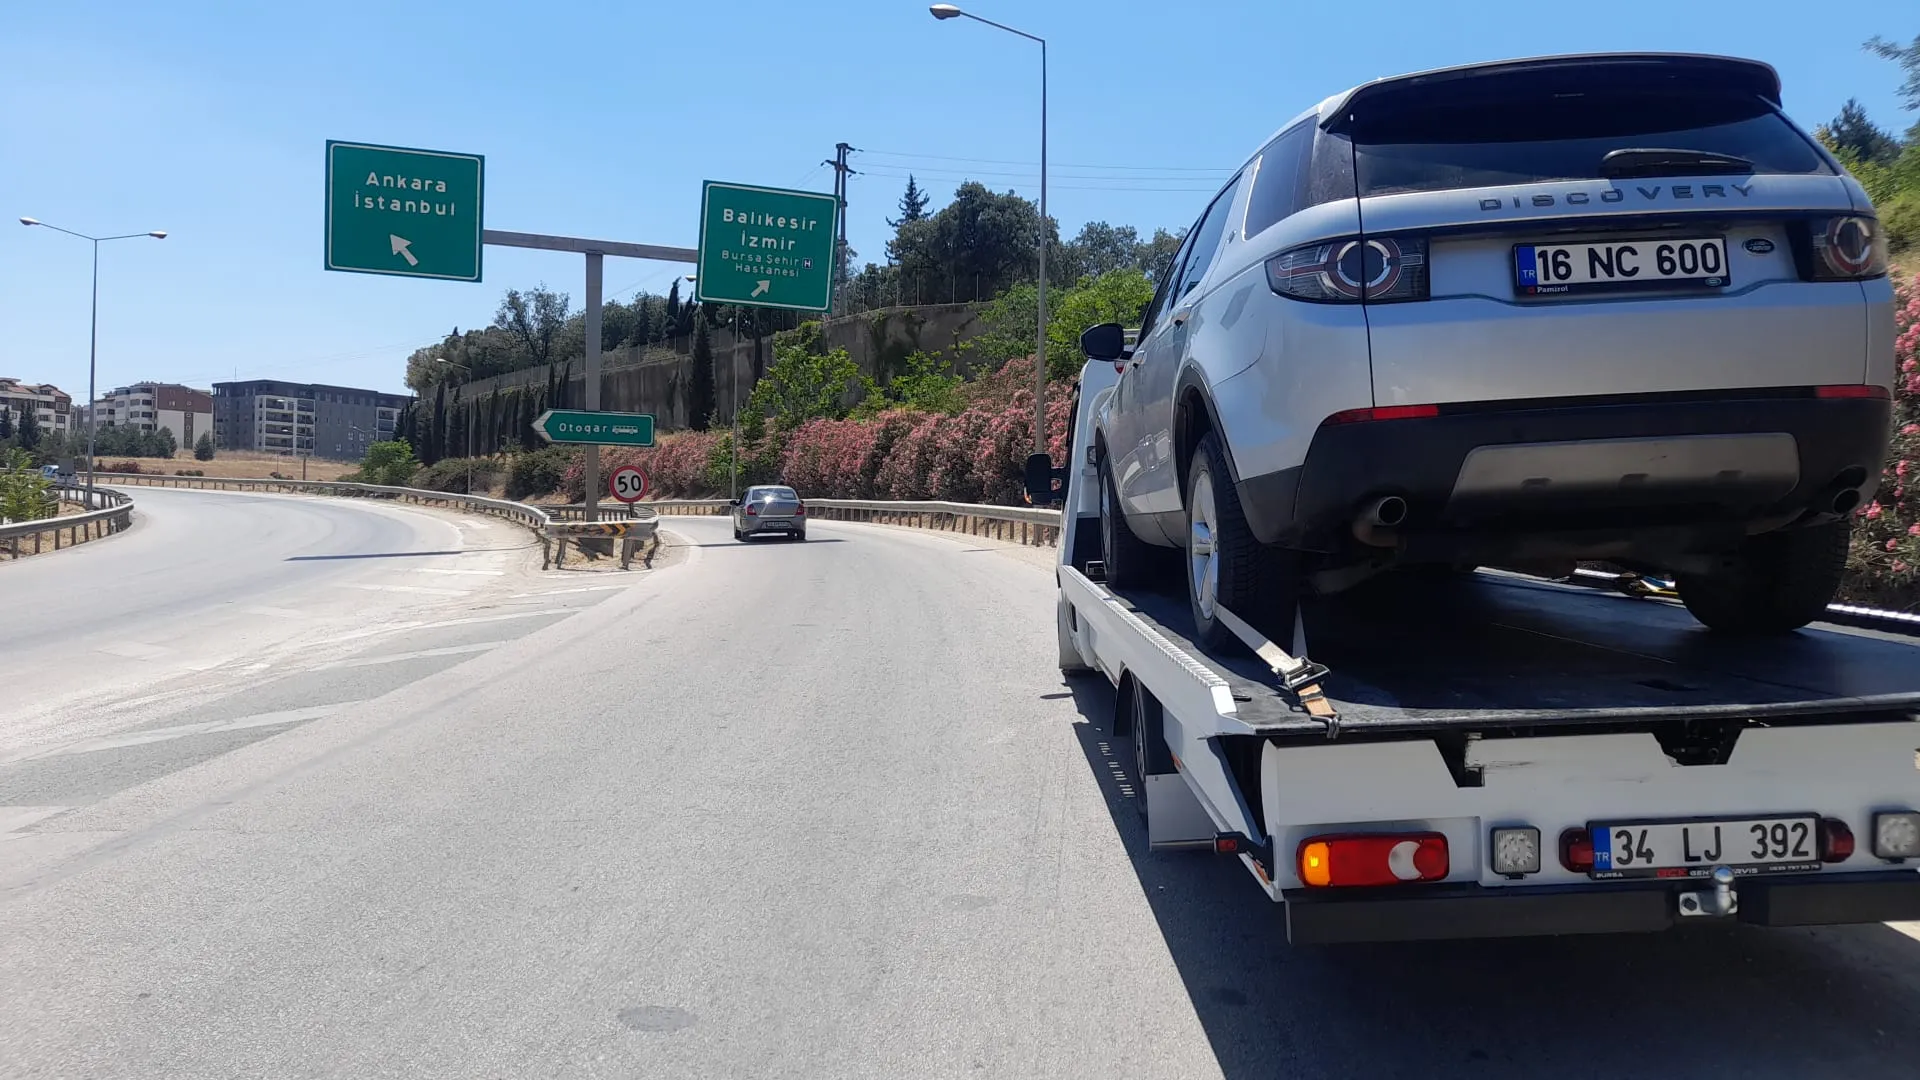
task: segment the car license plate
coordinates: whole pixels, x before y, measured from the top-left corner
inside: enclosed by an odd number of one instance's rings
[[[1731,284],[1724,237],[1663,240],[1630,240],[1615,242],[1517,245],[1514,250],[1516,291],[1525,296],[1556,296],[1681,287],[1724,288]]]
[[[1642,877],[1669,878],[1706,877],[1718,866],[1727,866],[1739,875],[1820,870],[1818,819],[1813,814],[1774,817],[1669,822],[1593,823],[1589,826],[1594,846],[1593,878],[1616,879]]]

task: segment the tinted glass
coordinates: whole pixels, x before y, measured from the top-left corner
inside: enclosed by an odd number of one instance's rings
[[[1705,151],[1748,159],[1757,174],[1825,174],[1831,171],[1807,139],[1761,100],[1699,94],[1641,93],[1625,90],[1586,94],[1545,94],[1494,103],[1474,94],[1434,94],[1358,120],[1353,131],[1361,195],[1430,191],[1548,181],[1601,179],[1600,161],[1611,151],[1635,147]]]
[[[1183,271],[1179,295],[1184,296],[1196,287],[1207,271],[1225,235],[1228,216],[1236,197],[1241,178],[1237,178],[1218,196],[1194,231],[1195,240],[1191,254]]]
[[[1280,135],[1263,150],[1250,194],[1244,225],[1244,236],[1251,238],[1300,209],[1304,203],[1303,184],[1313,142],[1314,129],[1310,123],[1302,123]]]

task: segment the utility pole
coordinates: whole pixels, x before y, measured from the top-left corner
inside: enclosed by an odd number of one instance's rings
[[[844,311],[843,286],[847,279],[847,245],[846,234],[847,178],[857,173],[847,163],[847,154],[858,151],[845,142],[838,142],[836,146],[836,158],[822,162],[835,170],[834,194],[837,202],[837,233],[835,238],[833,286],[835,290],[834,301],[836,309]]]

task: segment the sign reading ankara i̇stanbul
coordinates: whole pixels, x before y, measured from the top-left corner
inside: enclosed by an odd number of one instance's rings
[[[484,158],[474,155],[328,140],[327,144],[325,266],[327,270],[480,282],[482,269]]]

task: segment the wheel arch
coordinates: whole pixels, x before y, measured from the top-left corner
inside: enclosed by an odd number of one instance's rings
[[[1173,441],[1177,471],[1183,494],[1193,459],[1200,441],[1208,431],[1219,433],[1221,448],[1229,470],[1229,481],[1237,483],[1239,478],[1231,447],[1205,379],[1197,367],[1190,366],[1183,369],[1176,381],[1174,394]]]

